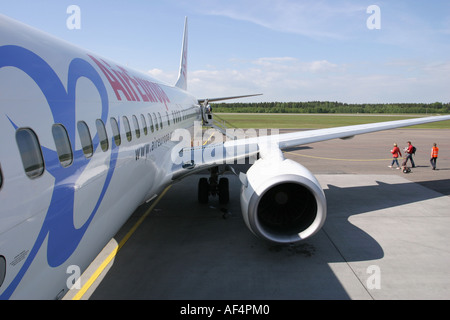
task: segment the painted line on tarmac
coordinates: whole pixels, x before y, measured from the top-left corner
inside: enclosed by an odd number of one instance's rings
[[[319,159],[333,161],[338,161],[357,162],[367,162],[386,161],[392,161],[392,158],[378,159],[346,159],[332,158],[313,156],[307,155],[291,152],[283,152],[285,153],[308,158]],[[398,158],[398,160],[405,160],[402,158]]]
[[[110,262],[112,261],[119,251],[122,248],[132,235],[147,217],[170,188],[170,186],[165,189],[145,213],[135,224],[128,232],[120,242],[112,251],[91,276],[88,280],[72,299],[73,300],[80,300],[87,291],[101,274]]]

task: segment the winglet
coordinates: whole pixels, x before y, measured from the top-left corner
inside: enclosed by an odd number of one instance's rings
[[[185,21],[184,32],[182,50],[180,64],[179,74],[178,79],[175,85],[177,87],[183,90],[187,90],[187,60],[188,38],[188,34],[187,30],[188,30],[187,18],[186,16]]]

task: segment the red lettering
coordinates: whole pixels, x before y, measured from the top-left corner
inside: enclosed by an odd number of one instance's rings
[[[151,92],[147,89],[143,79],[137,78],[135,78],[135,80],[140,86],[144,91],[146,93],[142,93],[139,89],[137,85],[136,84],[137,91],[138,89],[142,96],[144,101],[152,101],[152,97]]]
[[[125,89],[122,85],[111,72],[106,66],[110,68],[112,68],[104,61],[102,62],[106,64],[104,65],[98,60],[92,56],[88,56],[95,62],[105,75],[114,91],[118,100],[120,101],[122,100],[119,91],[122,91],[128,101],[130,101],[130,97]]]
[[[164,103],[164,99],[162,95],[161,96],[161,91],[160,87],[156,84],[154,83],[150,83],[151,86],[153,91],[155,92],[157,99],[158,97],[159,102]]]
[[[118,67],[121,71],[121,76],[122,74],[124,78],[128,85],[132,90],[138,101],[140,101],[139,97],[133,89],[133,86],[140,95],[144,101],[149,101],[149,100],[145,94],[139,89],[139,85],[135,78],[134,78],[128,74],[127,70],[126,70],[123,68],[118,66]]]
[[[138,79],[132,78],[131,79],[131,80],[134,85],[136,89],[139,93],[144,101],[149,101],[149,100],[146,94],[142,92],[139,88]]]
[[[127,101],[141,101],[140,96],[144,102],[158,102],[163,103],[167,106],[170,101],[168,97],[160,85],[140,78],[131,76],[126,69],[119,66],[117,66],[118,70],[116,70],[103,60],[101,62],[92,56],[88,55],[97,65],[102,71],[108,80],[115,93],[118,100],[122,100],[119,90],[124,95]]]
[[[127,83],[124,79],[123,75],[119,72],[113,69],[112,70],[114,73],[119,79],[123,85],[123,87],[127,90],[128,94],[127,100],[130,101],[136,101],[136,99],[133,94],[131,89],[130,88],[127,84]]]
[[[147,80],[142,80],[142,81],[144,85],[144,89],[152,102],[157,102],[157,100],[155,96],[155,94],[151,88],[151,83]]]

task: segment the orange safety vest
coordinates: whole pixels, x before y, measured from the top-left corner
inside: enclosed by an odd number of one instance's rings
[[[438,153],[439,149],[438,147],[432,147],[431,156],[432,158],[436,158],[438,157]]]

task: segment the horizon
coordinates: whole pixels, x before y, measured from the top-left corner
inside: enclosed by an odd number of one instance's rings
[[[7,16],[129,67],[171,84],[177,80],[184,22],[184,16],[188,17],[189,42],[188,57],[188,90],[199,99],[260,93],[264,96],[235,100],[239,102],[294,102],[325,101],[351,104],[450,103],[450,57],[450,2],[441,0],[425,3],[417,0],[379,1],[304,1],[282,0],[277,1],[233,0],[167,0],[163,2],[119,1],[20,0],[12,2],[1,0],[1,13]],[[73,9],[72,5],[79,9],[78,15]]]

